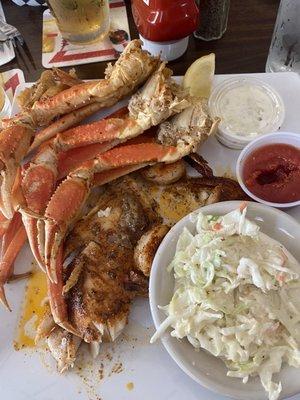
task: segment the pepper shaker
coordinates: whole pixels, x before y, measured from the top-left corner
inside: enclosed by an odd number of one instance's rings
[[[230,0],[197,0],[199,7],[201,16],[199,25],[197,30],[194,31],[194,37],[207,41],[216,40],[221,38],[224,34],[227,28],[227,24],[228,16],[230,5]]]

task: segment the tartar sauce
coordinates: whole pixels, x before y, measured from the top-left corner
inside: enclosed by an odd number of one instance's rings
[[[283,122],[284,114],[284,105],[282,99],[273,88],[263,82],[254,78],[244,77],[227,79],[215,87],[209,100],[209,107],[211,115],[214,117],[219,116],[221,120],[217,137],[221,142],[230,147],[237,148],[242,148],[255,138],[263,134],[277,131]]]
[[[232,134],[245,137],[249,136],[254,137],[265,132],[273,118],[274,112],[274,104],[273,100],[265,90],[258,86],[247,84],[229,89],[220,99],[219,107],[221,112],[220,119],[221,117],[222,122]]]

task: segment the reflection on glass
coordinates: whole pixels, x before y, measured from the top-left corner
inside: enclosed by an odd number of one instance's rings
[[[270,48],[265,71],[270,72],[292,71],[300,73],[300,1],[296,0],[281,0],[276,21]]]

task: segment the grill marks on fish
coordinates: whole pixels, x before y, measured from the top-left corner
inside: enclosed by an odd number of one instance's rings
[[[68,251],[74,246],[73,241],[84,249],[75,259],[70,269],[80,266],[81,270],[78,281],[69,292],[67,298],[70,322],[77,328],[85,342],[102,341],[103,330],[108,333],[110,332],[104,327],[116,325],[118,320],[126,322],[131,301],[140,292],[144,295],[147,284],[146,279],[138,278],[141,273],[135,270],[133,259],[134,248],[141,235],[149,225],[149,220],[140,203],[132,193],[123,193],[111,191],[111,195],[107,197],[110,212],[107,216],[99,214],[96,209],[89,216],[78,223],[67,242]]]

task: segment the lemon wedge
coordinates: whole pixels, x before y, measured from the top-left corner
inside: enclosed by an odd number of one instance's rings
[[[202,97],[207,98],[210,96],[212,84],[213,79],[215,70],[215,54],[211,52],[211,54],[201,57],[193,62],[187,70],[184,76],[183,81],[183,87],[189,89],[191,95],[197,97]]]

